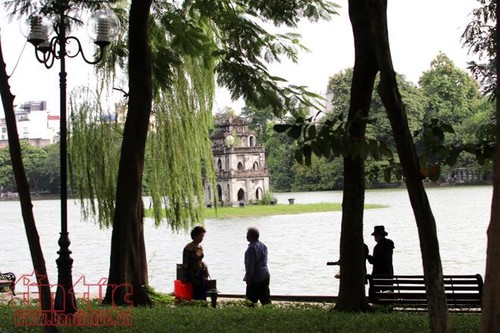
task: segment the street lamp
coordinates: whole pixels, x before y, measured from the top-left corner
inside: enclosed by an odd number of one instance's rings
[[[98,10],[92,14],[87,25],[89,34],[99,48],[97,56],[93,60],[86,59],[80,42],[76,37],[67,35],[70,26],[68,12],[70,8],[68,0],[59,0],[55,12],[55,19],[52,24],[43,16],[30,16],[29,21],[29,33],[27,37],[28,41],[35,46],[35,54],[38,61],[44,64],[46,68],[51,68],[58,59],[60,64],[60,184],[61,220],[58,257],[56,261],[58,272],[58,283],[54,306],[56,310],[71,313],[76,312],[76,299],[73,291],[72,274],[72,267],[73,261],[69,247],[70,243],[67,222],[67,159],[66,84],[66,76],[65,57],[73,58],[81,54],[85,62],[89,64],[95,64],[102,60],[105,48],[117,34],[119,29],[119,22],[115,14],[110,10]],[[72,52],[66,49],[71,42],[76,43],[76,51]],[[55,36],[48,38],[53,28]]]

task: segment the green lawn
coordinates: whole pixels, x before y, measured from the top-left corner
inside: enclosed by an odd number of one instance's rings
[[[429,333],[429,318],[427,313],[376,312],[355,314],[349,313],[340,313],[331,310],[331,305],[321,305],[299,304],[250,308],[246,307],[243,302],[233,302],[214,309],[209,307],[175,306],[171,304],[160,305],[149,308],[135,308],[131,310],[131,326],[97,327],[59,327],[59,332],[173,332],[177,333],[188,332],[201,333],[205,332],[230,333],[258,332],[289,333],[300,332],[375,333],[379,332],[390,333]],[[21,309],[11,306],[0,306],[0,332],[41,332],[40,327],[14,327],[12,319],[15,311]],[[477,332],[480,324],[480,314],[451,314],[454,333],[469,332]],[[103,308],[97,307],[93,311],[103,311]]]
[[[287,204],[267,205],[249,205],[242,207],[230,207],[206,208],[205,213],[206,218],[220,218],[245,217],[279,215],[296,214],[310,213],[327,212],[341,211],[342,207],[340,203],[317,203],[313,204],[295,204],[291,205]],[[384,208],[388,206],[373,204],[366,204],[365,209]],[[152,215],[150,210],[146,210],[146,216],[151,217]]]

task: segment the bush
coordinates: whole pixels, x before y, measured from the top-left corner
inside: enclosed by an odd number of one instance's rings
[[[275,198],[274,197],[274,193],[270,191],[268,191],[264,193],[263,197],[259,202],[259,204],[264,205],[269,205],[273,202],[277,202]]]

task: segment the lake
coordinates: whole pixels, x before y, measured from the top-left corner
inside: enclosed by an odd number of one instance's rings
[[[247,218],[207,219],[205,223],[207,233],[202,244],[205,252],[205,260],[220,292],[224,293],[245,294],[243,257],[247,246],[246,229],[255,225],[261,231],[261,239],[269,248],[269,267],[271,274],[271,293],[277,295],[338,295],[338,280],[334,279],[337,267],[326,266],[326,262],[339,259],[341,212],[318,213]],[[480,274],[484,277],[487,239],[486,232],[489,221],[492,192],[492,186],[427,188],[427,192],[437,225],[444,274]],[[395,274],[422,274],[422,265],[416,225],[406,189],[367,190],[365,203],[386,204],[387,208],[365,210],[364,236],[371,253],[375,242],[371,233],[375,225],[384,225],[395,245],[394,256]],[[82,221],[79,206],[74,200],[68,203],[68,218],[73,264],[73,281],[84,275],[88,283],[95,283],[108,275],[111,230],[101,230],[94,223]],[[176,263],[182,262],[182,249],[190,240],[189,233],[173,232],[167,226],[154,227],[152,219],[147,219],[145,228],[150,284],[158,291],[171,293],[176,273]],[[24,274],[30,274],[33,270],[19,204],[15,201],[0,201],[0,218],[2,229],[0,236],[1,250],[0,271],[14,271],[18,277]],[[60,206],[58,200],[34,201],[34,212],[51,284],[57,282],[57,271],[55,261],[57,257],[60,222]],[[342,202],[342,192],[338,191],[319,192],[277,193],[278,204],[288,204],[288,198],[295,198],[295,203]],[[372,266],[366,265],[369,273]]]

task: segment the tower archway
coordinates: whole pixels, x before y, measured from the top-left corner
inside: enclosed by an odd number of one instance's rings
[[[222,203],[223,203],[223,195],[222,188],[219,183],[218,185],[217,183],[217,197],[219,202]]]
[[[257,201],[262,200],[263,196],[263,191],[260,187],[256,189],[255,196]]]
[[[241,188],[240,188],[237,194],[237,197],[238,201],[246,201],[245,198],[245,191]]]

